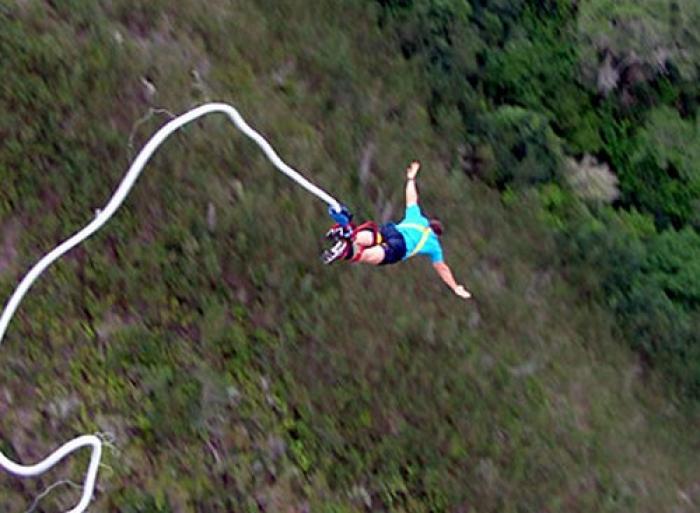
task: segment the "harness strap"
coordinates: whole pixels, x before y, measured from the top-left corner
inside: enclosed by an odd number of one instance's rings
[[[430,234],[432,230],[429,226],[427,227],[420,225],[412,223],[402,223],[401,226],[415,230],[420,231],[422,235],[418,243],[414,249],[406,258],[409,258],[417,254],[426,244]]]
[[[355,252],[349,258],[350,263],[354,263],[358,262],[361,258],[365,250],[365,248],[361,246],[357,246],[356,250],[353,248]]]
[[[374,237],[374,244],[377,245],[382,244],[383,240],[379,227],[376,222],[370,221],[361,224],[353,229],[353,235],[352,240],[354,241],[357,233],[364,230],[372,232]]]

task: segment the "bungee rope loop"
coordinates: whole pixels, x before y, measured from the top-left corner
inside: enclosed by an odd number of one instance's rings
[[[98,211],[94,219],[84,227],[44,256],[24,277],[6,305],[0,318],[0,345],[4,337],[8,326],[20,303],[33,284],[45,270],[59,258],[97,232],[115,213],[123,202],[145,166],[159,146],[172,134],[187,124],[205,115],[216,112],[226,114],[238,129],[257,144],[276,168],[310,193],[329,205],[329,215],[342,225],[348,223],[351,216],[347,208],[343,206],[332,196],[311,182],[281,159],[266,139],[248,125],[236,109],[228,104],[220,103],[208,103],[193,109],[173,119],[160,128],[151,138],[136,157],[123,179],[105,207]],[[83,485],[83,492],[80,502],[66,513],[83,513],[87,508],[92,498],[99,468],[103,446],[102,440],[96,435],[85,435],[77,438],[63,445],[42,461],[33,465],[23,465],[13,462],[0,451],[0,467],[10,473],[20,477],[34,477],[45,473],[70,454],[82,448],[91,448],[92,454]]]

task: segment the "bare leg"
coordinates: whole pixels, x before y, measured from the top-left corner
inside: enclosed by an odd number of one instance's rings
[[[375,245],[375,237],[374,233],[370,230],[362,230],[356,234],[354,241],[355,244],[362,247],[370,247]]]
[[[385,254],[384,248],[380,245],[368,248],[361,254],[359,261],[361,263],[372,265],[379,265],[384,260]]]

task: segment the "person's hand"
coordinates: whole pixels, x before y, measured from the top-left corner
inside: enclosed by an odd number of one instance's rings
[[[459,285],[454,289],[454,293],[461,298],[466,299],[468,299],[472,297],[471,293],[463,286]]]
[[[406,175],[407,179],[414,179],[418,172],[420,168],[420,162],[416,160],[413,160],[409,165],[406,170]]]

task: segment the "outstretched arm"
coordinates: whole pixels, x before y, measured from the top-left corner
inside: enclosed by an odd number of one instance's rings
[[[416,187],[415,182],[415,178],[420,168],[420,164],[417,160],[413,160],[410,164],[406,170],[406,177],[407,179],[405,195],[406,197],[406,208],[407,208],[418,203],[418,196]]]
[[[455,294],[464,299],[468,299],[471,297],[471,293],[463,286],[457,283],[448,265],[443,262],[439,262],[432,265],[442,280]]]

